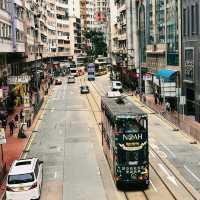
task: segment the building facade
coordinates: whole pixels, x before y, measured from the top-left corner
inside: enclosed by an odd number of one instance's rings
[[[95,1],[93,0],[80,0],[80,15],[81,19],[82,31],[86,32],[92,30],[94,30],[95,26]]]
[[[168,69],[179,70],[179,54],[178,21],[178,0],[146,0],[146,39],[147,37],[146,44],[146,63],[149,69],[149,71],[153,73],[160,69]]]
[[[200,14],[200,2],[197,0],[183,0],[182,3],[182,38],[183,36],[182,45],[182,89],[183,95],[186,96],[186,113],[191,115],[195,115],[195,119],[200,122],[200,83],[199,79],[200,75],[199,61],[200,43],[200,22],[199,18]]]
[[[98,31],[105,33],[106,36],[108,25],[108,15],[109,11],[108,7],[109,3],[108,0],[96,0],[95,5],[95,29]]]

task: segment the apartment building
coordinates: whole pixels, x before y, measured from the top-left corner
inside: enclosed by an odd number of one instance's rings
[[[18,65],[23,58],[23,54],[25,51],[24,35],[23,18],[23,2],[20,0],[15,3],[15,5],[13,1],[3,0],[0,3],[0,47],[1,45],[0,52],[0,78],[4,80],[4,83],[6,78],[11,72],[11,68],[12,64],[14,66]]]
[[[96,0],[95,9],[95,26],[96,30],[101,32],[105,33],[105,35],[107,34],[108,26],[109,9],[108,4],[109,6],[109,1],[107,0]]]
[[[182,0],[182,34],[183,38],[182,43],[182,66],[183,64],[182,71],[182,91],[184,96],[186,96],[186,104],[185,108],[187,114],[194,115],[196,120],[200,123],[200,83],[199,76],[200,78],[199,62],[200,40],[200,22],[199,18],[200,14],[200,4],[199,0]]]
[[[115,50],[114,49],[116,60],[116,64],[120,64],[120,65],[128,67],[130,69],[134,69],[138,68],[139,64],[139,57],[138,34],[137,29],[138,31],[137,18],[137,12],[138,6],[140,2],[128,0],[115,0],[114,2],[117,9],[116,23],[114,24],[115,28],[114,39],[113,37],[114,42]],[[112,9],[114,9],[112,6],[111,9],[110,13],[113,13]]]
[[[178,0],[146,0],[146,39],[147,37],[146,44],[146,61],[149,71],[153,73],[160,69],[166,69],[179,70],[179,53],[178,22]]]
[[[95,26],[95,1],[93,0],[80,0],[80,12],[82,28],[82,31],[86,32],[90,30],[94,30]]]

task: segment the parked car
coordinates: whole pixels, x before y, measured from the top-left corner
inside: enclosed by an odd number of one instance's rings
[[[82,85],[80,88],[80,93],[83,94],[88,94],[89,92],[89,87],[86,85]]]
[[[12,165],[10,169],[7,177],[6,192],[6,199],[9,200],[26,200],[39,199],[41,195],[41,191],[43,175],[43,161],[41,161],[37,158],[29,158],[31,159],[27,159],[15,160]]]
[[[119,81],[112,81],[112,85],[111,90],[114,91],[118,91],[123,92],[122,83]]]
[[[62,81],[60,79],[56,79],[55,81],[55,85],[62,85]]]
[[[75,83],[75,77],[73,76],[68,76],[68,80],[67,83]]]

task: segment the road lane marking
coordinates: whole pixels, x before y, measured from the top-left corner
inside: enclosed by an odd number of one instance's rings
[[[176,183],[176,179],[172,174],[171,176],[169,172],[160,162],[158,165],[163,172],[164,172],[167,177],[167,179],[171,182],[176,186],[178,186],[177,181]]]
[[[200,182],[200,178],[196,175],[185,165],[184,166],[185,170],[191,175],[199,182]]]
[[[156,156],[151,150],[150,153],[154,159],[155,157],[156,159]]]
[[[57,176],[57,172],[54,173],[54,177],[56,180]]]
[[[55,108],[53,108],[52,107],[51,112],[54,112]]]
[[[150,179],[150,184],[151,184],[155,192],[159,192],[158,191],[156,187]]]
[[[176,159],[176,155],[172,152],[174,151],[171,151],[165,144],[161,143],[160,143],[162,147],[168,151],[174,159],[175,157]]]

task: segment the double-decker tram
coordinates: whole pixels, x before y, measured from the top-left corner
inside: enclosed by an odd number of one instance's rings
[[[117,187],[121,185],[125,185],[130,184],[140,185],[143,187],[148,187],[149,183],[149,162],[148,139],[148,116],[132,102],[125,98],[116,98],[102,97],[101,103],[102,113],[102,142],[104,153],[106,157],[110,167],[113,178]]]

